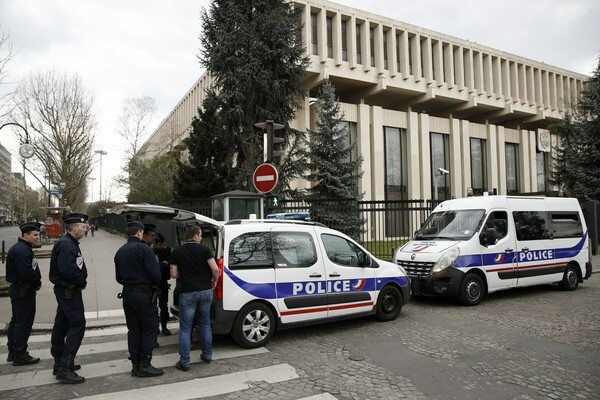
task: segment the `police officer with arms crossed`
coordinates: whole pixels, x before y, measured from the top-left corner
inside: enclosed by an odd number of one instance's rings
[[[38,363],[41,359],[30,356],[27,350],[29,337],[31,333],[36,311],[36,291],[41,288],[41,275],[36,258],[31,246],[39,241],[41,223],[35,222],[27,222],[20,226],[21,236],[16,244],[10,248],[7,255],[6,272],[6,281],[12,284],[9,289],[12,309],[12,316],[8,328],[8,362],[13,362],[13,366],[28,365]]]
[[[54,245],[51,256],[49,278],[54,285],[54,291],[58,305],[51,338],[51,353],[55,361],[53,372],[57,380],[71,384],[83,383],[86,379],[73,372],[81,368],[74,361],[84,335],[86,325],[82,292],[87,286],[87,269],[78,243],[85,235],[88,216],[84,214],[74,213],[62,217],[67,233],[60,238]]]
[[[132,365],[131,375],[139,377],[149,377],[163,375],[164,371],[151,366],[152,351],[157,339],[158,323],[157,290],[161,277],[161,273],[157,258],[150,246],[142,242],[144,226],[140,221],[128,222],[127,229],[128,241],[117,252],[114,258],[116,277],[117,282],[123,285],[122,300],[128,331],[128,348]]]

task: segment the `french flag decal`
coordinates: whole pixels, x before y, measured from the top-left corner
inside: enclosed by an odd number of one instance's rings
[[[410,250],[413,252],[419,252],[423,250],[424,250],[430,246],[426,245],[423,245],[421,246],[414,247]]]
[[[505,258],[505,254],[504,253],[500,253],[494,258],[494,262],[497,264],[499,264],[503,262]]]
[[[366,279],[360,279],[352,286],[353,290],[359,291],[363,289],[366,283]]]

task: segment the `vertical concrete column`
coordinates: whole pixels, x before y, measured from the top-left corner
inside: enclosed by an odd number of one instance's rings
[[[410,74],[409,65],[409,58],[408,31],[402,30],[399,35],[399,48],[400,72],[404,80],[408,79]]]
[[[503,195],[507,195],[507,187],[505,153],[505,128],[502,126],[497,126],[497,144],[496,148],[497,154],[497,166],[498,188],[498,194]]]
[[[420,167],[421,175],[421,199],[432,199],[431,183],[432,181],[431,160],[431,153],[429,121],[429,114],[419,113],[419,151],[421,162]]]
[[[444,78],[443,55],[442,42],[438,40],[432,43],[432,57],[434,74],[433,75],[433,79],[436,83],[438,87],[444,85]]]
[[[378,106],[373,106],[371,109],[371,161],[372,165],[371,176],[371,184],[373,188],[373,193],[374,199],[385,199],[385,150],[383,128],[383,117],[382,108]]]
[[[464,183],[464,189],[463,196],[467,196],[467,188],[472,187],[471,180],[470,150],[470,125],[469,121],[461,120],[460,123],[460,128],[461,136],[460,136],[462,152],[462,163],[461,167],[462,175],[462,179]]]
[[[311,55],[311,42],[310,38],[311,28],[311,19],[310,6],[305,5],[302,11],[300,16],[302,24],[301,32],[302,36],[302,41],[304,45],[305,51],[305,55]]]
[[[421,42],[419,34],[415,34],[412,38],[410,38],[411,42],[411,46],[412,72],[415,82],[420,82],[423,77],[421,71],[422,71],[421,64]]]
[[[500,62],[500,67],[502,78],[501,76],[502,86],[502,94],[506,102],[512,101],[511,84],[510,77],[511,79],[509,61],[506,59],[502,59]]]
[[[406,154],[407,158],[407,175],[409,178],[407,184],[408,199],[417,199],[421,198],[421,185],[422,177],[419,164],[421,157],[419,142],[419,113],[413,112],[409,109],[407,113],[407,149]]]
[[[370,51],[374,51],[375,63],[375,67],[378,75],[382,75],[385,69],[384,66],[384,61],[383,38],[384,33],[383,31],[383,27],[381,23],[378,23],[374,29],[374,42],[373,40],[374,48]]]
[[[444,79],[447,85],[448,89],[452,89],[455,85],[455,73],[453,45],[450,43],[446,43],[443,47],[443,53],[445,68],[445,72]]]
[[[453,195],[457,198],[465,197],[466,193],[463,184],[461,172],[462,168],[462,160],[464,156],[461,141],[460,120],[454,118],[450,114],[450,135],[449,140],[450,150],[450,176],[452,192],[451,195]]]
[[[459,91],[463,91],[465,87],[465,70],[464,61],[463,46],[457,46],[453,47],[454,59],[454,68],[456,77],[455,82]]]
[[[498,174],[494,167],[497,165],[498,154],[497,149],[497,126],[492,124],[486,123],[487,133],[486,147],[486,151],[488,158],[486,165],[488,188],[487,188],[490,193],[493,191],[493,188],[498,188],[499,183],[498,178]]]
[[[519,81],[520,77],[519,76],[519,72],[517,63],[513,61],[509,61],[510,85],[510,90],[513,103],[516,103],[520,101],[520,97],[521,95],[519,91]]]
[[[387,44],[388,64],[388,68],[390,75],[393,79],[398,73],[398,62],[397,64],[398,56],[398,37],[396,29],[393,27],[391,27],[386,34],[387,34]]]
[[[342,63],[342,46],[341,17],[341,13],[338,12],[333,16],[332,21],[332,37],[333,55],[334,61],[336,66],[340,66]]]
[[[556,104],[559,111],[564,111],[565,109],[564,96],[564,78],[562,75],[558,75],[556,81]]]
[[[529,175],[530,183],[530,191],[537,191],[537,169],[536,146],[536,131],[529,131],[529,159],[530,171]]]
[[[473,66],[474,82],[474,86],[476,90],[478,95],[485,92],[484,84],[483,69],[483,58],[481,52],[477,51],[478,52],[473,52]]]
[[[463,53],[464,60],[465,78],[465,85],[469,90],[469,94],[476,92],[475,83],[474,72],[473,53],[472,49],[467,49]]]
[[[502,78],[503,78],[501,70],[501,59],[498,57],[492,57],[492,71],[493,87],[493,91],[496,95],[497,100],[503,98],[503,91]]]
[[[524,64],[519,64],[518,66],[519,82],[519,91],[521,103],[524,105],[529,103],[528,95],[528,90],[527,79],[526,68]]]
[[[370,22],[367,20],[365,20],[360,27],[360,34],[361,44],[360,42],[361,49],[363,70],[366,72],[370,71],[371,67],[370,57],[371,53],[370,44]]]
[[[552,111],[557,109],[557,76],[554,72],[550,73],[551,72],[548,73],[549,79],[549,105]]]
[[[431,38],[427,35],[421,43],[421,50],[423,57],[423,71],[426,84],[431,84],[433,81],[433,62],[432,55]]]
[[[550,81],[549,72],[545,70],[541,72],[542,84],[542,98],[543,108],[545,109],[549,109],[553,107],[551,107],[550,96]]]
[[[519,172],[520,192],[529,192],[531,188],[530,181],[531,183],[530,172],[530,160],[529,137],[529,131],[521,129],[519,133],[520,138],[519,153],[519,166],[520,170]]]
[[[493,85],[493,73],[492,56],[489,54],[484,54],[482,59],[483,63],[483,69],[484,89],[488,97],[493,97],[495,93]]]
[[[357,65],[357,48],[360,44],[356,40],[356,20],[355,16],[351,16],[347,23],[348,41],[347,39],[348,45],[348,59],[349,65],[351,69],[355,69]]]
[[[363,176],[359,181],[359,192],[364,192],[365,196],[363,200],[367,201],[377,199],[374,195],[373,174],[373,163],[371,147],[371,135],[370,106],[363,104],[357,104],[358,110],[357,132],[359,151],[363,158],[362,168],[363,172]]]
[[[326,10],[322,8],[317,15],[317,43],[318,53],[319,59],[322,64],[327,62],[327,53],[326,16]]]
[[[541,69],[532,67],[534,71],[535,93],[535,100],[537,107],[542,108],[544,108],[543,89],[542,77],[542,73]]]
[[[532,106],[536,106],[536,94],[535,89],[536,87],[534,73],[533,68],[532,66],[528,66],[526,67],[527,79],[527,86],[528,100],[530,105]]]

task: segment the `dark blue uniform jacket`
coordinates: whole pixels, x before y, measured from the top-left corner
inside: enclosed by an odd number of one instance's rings
[[[81,289],[86,287],[87,283],[87,269],[78,242],[74,237],[67,233],[58,240],[55,244],[52,251],[49,276],[50,281],[56,285],[60,285],[61,283],[72,284],[77,288]]]
[[[160,285],[161,273],[157,257],[154,253],[151,247],[144,243],[138,238],[134,236],[130,236],[127,242],[117,252],[114,258],[116,277],[117,282],[123,285],[134,284],[146,284],[154,286]]]
[[[6,270],[6,281],[13,284],[18,284],[23,283],[28,284],[33,288],[37,288],[41,286],[41,275],[37,260],[34,255],[33,249],[31,244],[25,240],[19,238],[17,243],[10,248],[7,255]]]

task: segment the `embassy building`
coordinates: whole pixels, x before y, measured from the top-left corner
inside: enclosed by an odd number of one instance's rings
[[[348,128],[348,143],[356,142],[356,153],[363,156],[362,175],[358,190],[365,193],[363,200],[444,199],[495,191],[499,194],[546,192],[558,190],[550,184],[552,158],[558,148],[558,140],[546,129],[549,124],[561,120],[583,89],[587,76],[419,27],[331,2],[319,0],[311,1],[295,0],[294,5],[302,10],[303,38],[311,62],[302,84],[309,93],[291,126],[298,130],[315,129],[317,117],[310,98],[315,97],[321,84],[328,79],[334,85]],[[211,84],[209,73],[205,73],[183,97],[139,151],[141,159],[148,159],[167,152],[170,148],[183,149],[182,140],[189,135],[191,121],[204,100],[204,92]],[[297,187],[310,187],[310,182],[296,182]]]

